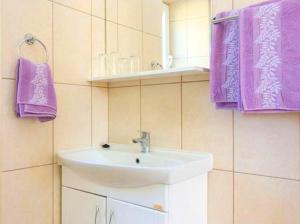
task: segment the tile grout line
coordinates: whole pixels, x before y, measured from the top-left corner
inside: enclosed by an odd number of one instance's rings
[[[270,176],[261,174],[249,173],[240,171],[226,170],[217,168],[213,168],[213,170],[217,171],[226,172],[234,174],[240,174],[252,176],[258,177],[262,177],[274,179],[284,180],[289,181],[300,182],[300,179],[285,178],[283,177]]]
[[[92,15],[93,13],[93,0],[90,0],[91,8],[90,7],[91,12],[90,19],[90,36],[91,40],[90,45],[90,78],[92,78],[93,74],[93,20],[94,20]],[[93,108],[94,110],[93,103],[93,86],[91,81],[90,86],[90,95],[91,93],[90,100],[90,104],[91,108],[90,115],[90,120],[91,124],[90,129],[90,145],[92,146],[94,142],[93,135],[93,126],[94,128],[93,119],[94,121],[93,114]]]
[[[165,85],[175,84],[186,83],[196,83],[209,82],[209,80],[200,80],[196,81],[184,81],[168,82],[164,83],[164,82],[159,83],[147,84],[140,84],[143,86],[150,86]],[[139,84],[134,84],[132,85],[116,86],[111,86],[107,88],[113,88],[134,87],[139,86]],[[103,88],[105,88],[104,86]]]
[[[45,164],[37,165],[25,167],[13,169],[6,170],[2,170],[2,173],[7,173],[16,171],[27,170],[34,168],[37,168],[47,166],[51,166],[55,164],[53,163],[47,163]]]
[[[298,114],[298,130],[300,133],[300,114]],[[300,136],[298,132],[298,149],[300,152]],[[298,174],[298,178],[300,179],[300,174]],[[299,163],[300,161],[300,155],[299,157]],[[300,166],[299,169],[300,171]]]
[[[181,113],[180,117],[181,121],[181,131],[180,136],[181,140],[180,138],[181,149],[183,149],[183,78],[181,74],[180,78],[181,80],[180,85],[181,91],[180,89],[181,95]]]
[[[139,107],[140,113],[140,119],[139,117],[140,121],[140,125],[139,129],[141,129],[139,131],[141,134],[142,130],[142,90],[141,79],[140,81],[139,90],[140,94],[139,99],[140,97],[140,103],[139,101],[140,105]]]
[[[233,110],[232,112],[232,129],[233,133],[232,138],[233,154],[233,165],[232,163],[233,169],[233,180],[232,178],[233,186],[233,208],[232,212],[233,218],[233,224],[234,224],[235,208],[235,137],[234,139],[235,133],[235,115],[234,117],[235,112]]]
[[[106,55],[108,53],[108,49],[107,45],[108,41],[107,42],[108,37],[107,26],[107,0],[104,0],[104,29],[105,47],[105,51]],[[107,119],[106,136],[105,136],[106,138],[104,143],[109,144],[109,88],[108,90],[109,84],[107,83],[106,82],[107,86],[106,94],[107,102],[107,107],[106,109],[107,115],[105,119]]]
[[[235,137],[234,139],[235,133],[235,113],[233,110],[232,115],[232,120],[233,118],[232,122],[233,134],[232,138],[233,142],[233,181],[232,179],[233,185],[233,193],[232,198],[233,196],[233,202],[232,207],[233,205],[232,215],[233,217],[232,218],[233,224],[235,224]],[[234,6],[233,8],[234,0],[231,0],[231,9],[233,10]]]
[[[54,15],[54,4],[55,3],[51,2],[52,12],[52,31],[51,35],[52,41],[52,62],[53,76],[53,80],[55,79],[54,77],[55,75],[54,70],[55,72],[54,53]],[[55,184],[54,169],[54,165],[52,165],[52,223],[54,224],[55,222],[55,202],[54,204],[55,196]],[[55,161],[55,136],[54,138],[55,132],[55,123],[53,119],[52,124],[52,163],[56,162]]]
[[[92,14],[93,13],[89,13],[79,9],[75,8],[71,6],[66,5],[62,3],[55,1],[53,1],[54,6],[55,4],[59,6],[61,6],[65,8],[71,9],[80,13],[91,16]]]
[[[143,59],[144,51],[144,36],[143,29],[144,31],[143,20],[143,13],[144,15],[143,8],[143,2],[144,1],[140,0],[141,6],[141,32],[142,36],[141,45],[141,49],[142,51],[140,56],[141,58],[141,66],[143,71],[144,65],[145,67],[144,63],[145,63]],[[140,134],[142,131],[142,81],[143,80],[139,79],[139,87],[140,97],[139,95],[140,101],[140,118]]]
[[[263,177],[267,178],[276,179],[289,181],[293,181],[300,182],[300,179],[296,179],[281,177],[272,176],[260,174],[249,173],[240,171],[234,171],[235,174],[241,174],[253,176],[259,177]]]

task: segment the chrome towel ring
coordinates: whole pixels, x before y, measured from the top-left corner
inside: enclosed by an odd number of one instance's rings
[[[45,61],[47,64],[48,60],[48,52],[45,44],[40,40],[32,35],[33,34],[28,33],[26,35],[25,33],[24,39],[19,45],[18,52],[19,58],[21,55],[21,51],[24,44],[31,45],[32,45],[36,42],[38,42],[43,48],[45,52],[45,57],[46,59]]]

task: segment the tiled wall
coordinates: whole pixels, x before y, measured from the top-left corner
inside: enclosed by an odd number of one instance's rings
[[[0,220],[4,224],[12,224],[19,223],[21,219],[23,224],[60,224],[60,170],[56,160],[55,155],[58,150],[94,146],[107,141],[108,137],[108,89],[106,84],[92,84],[87,81],[93,75],[96,55],[101,52],[118,52],[125,57],[136,55],[140,56],[142,64],[145,69],[149,68],[152,60],[161,61],[161,23],[159,17],[162,5],[160,0],[25,0],[1,0],[1,55],[1,86],[0,90],[1,104],[1,161],[1,200],[2,212]],[[58,101],[58,115],[55,121],[42,124],[36,120],[28,119],[17,119],[14,111],[15,85],[15,71],[18,54],[18,43],[22,40],[25,33],[32,33],[42,40],[47,47],[49,54],[49,63],[52,69]],[[44,52],[39,45],[22,48],[22,53],[35,61],[43,61]],[[153,14],[159,16],[152,19]]]
[[[210,27],[209,23],[210,13],[210,0],[178,0],[169,4],[170,26],[170,53],[174,58],[174,67],[180,67],[190,65],[198,65],[206,67],[210,66],[209,65],[209,56],[210,48],[209,50],[210,42]]]
[[[183,148],[198,151],[207,151],[214,153],[214,169],[209,176],[209,224],[300,224],[300,128],[299,113],[254,115],[243,115],[237,112],[216,110],[210,102],[209,97],[209,83],[208,78],[200,75],[192,77],[145,80],[138,82],[131,82],[115,83],[109,87],[109,141],[114,142],[129,143],[133,137],[138,136],[140,130],[150,131],[154,146]],[[248,0],[212,0],[213,14],[223,10],[242,7],[258,1]]]
[[[74,0],[25,0],[1,0],[1,94],[1,179],[2,224],[18,223],[21,219],[23,224],[60,223],[59,171],[53,154],[59,149],[95,145],[107,140],[107,108],[109,112],[109,141],[114,142],[128,142],[142,130],[152,131],[153,145],[158,146],[173,147],[212,152],[215,157],[215,168],[209,177],[209,224],[300,224],[300,139],[299,114],[271,115],[243,115],[229,111],[216,111],[209,102],[207,77],[201,76],[183,78],[179,77],[131,82],[114,83],[109,86],[92,86],[86,80],[93,72],[93,59],[98,52],[120,51],[125,56],[136,54],[142,55],[144,68],[149,68],[149,61],[159,58],[160,36],[160,26],[153,26],[153,15],[160,6],[153,0],[106,0],[106,14],[103,0],[80,1]],[[41,124],[37,121],[17,119],[14,114],[15,67],[17,55],[17,45],[26,32],[31,32],[43,40],[48,47],[58,98],[58,118],[52,123]],[[223,10],[245,6],[256,1],[250,0],[213,0],[213,13]],[[42,56],[40,47],[26,48],[23,53],[39,61]]]
[[[0,95],[2,99],[1,106],[1,175],[2,179],[1,190],[1,201],[2,209],[1,220],[3,224],[23,223],[27,224],[60,224],[60,185],[59,168],[56,163],[55,152],[61,149],[84,147],[98,144],[107,141],[108,115],[108,91],[106,86],[93,86],[86,81],[92,75],[92,59],[97,52],[105,52],[105,35],[104,0],[82,1],[69,1],[59,0],[55,2],[46,0],[1,0],[1,82]],[[49,63],[52,69],[58,101],[58,118],[53,122],[42,123],[32,119],[17,119],[14,111],[15,95],[15,72],[18,48],[18,43],[22,40],[25,33],[32,33],[42,40],[47,47],[49,55]],[[30,47],[24,47],[22,52],[25,56],[37,61],[44,61],[43,49],[38,44]]]

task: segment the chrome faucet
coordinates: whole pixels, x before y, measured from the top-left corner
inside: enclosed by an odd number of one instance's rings
[[[141,153],[149,153],[150,151],[150,133],[148,132],[141,132],[141,136],[140,138],[132,139],[133,143],[140,143],[142,148]]]

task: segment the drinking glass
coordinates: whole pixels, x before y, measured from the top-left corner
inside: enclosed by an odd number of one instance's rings
[[[129,60],[130,66],[130,71],[131,73],[135,73],[140,71],[140,60],[138,56],[130,56]]]
[[[95,73],[97,76],[101,76],[109,74],[108,73],[108,58],[106,54],[104,53],[98,53],[96,58],[95,67]]]
[[[111,52],[109,58],[109,66],[110,74],[115,75],[117,72],[118,74],[118,53],[116,52]]]
[[[118,73],[123,74],[129,73],[129,69],[130,71],[129,66],[130,68],[129,63],[129,59],[127,58],[119,58],[118,61]]]

